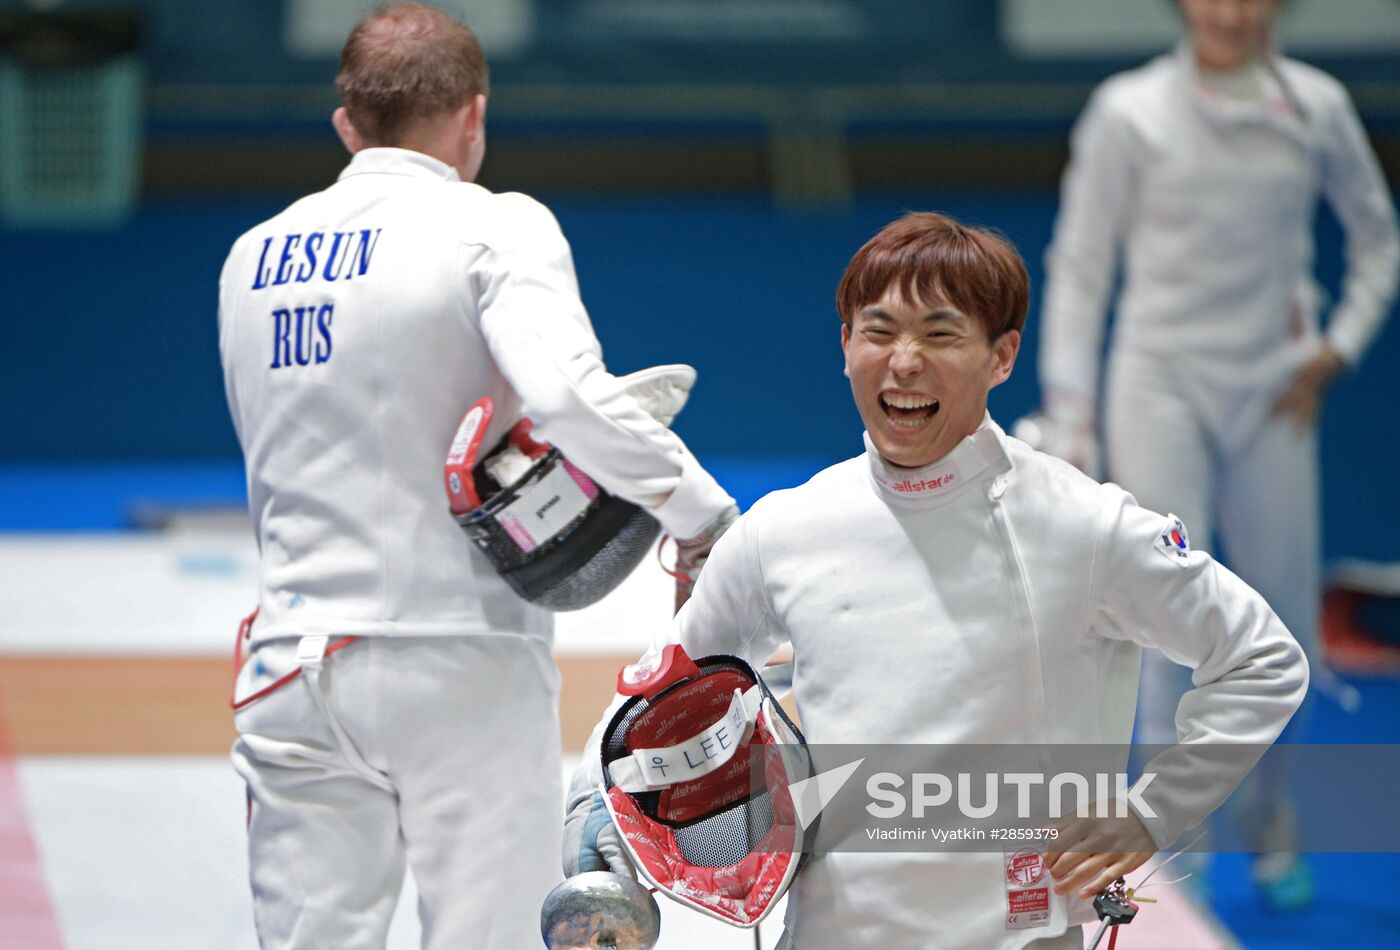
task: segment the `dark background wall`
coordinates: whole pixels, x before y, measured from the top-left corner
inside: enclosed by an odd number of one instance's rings
[[[744,496],[859,451],[859,426],[841,370],[832,291],[849,255],[877,228],[906,209],[937,209],[1006,231],[1026,256],[1038,292],[1070,125],[1095,82],[1145,58],[1139,49],[1037,59],[1007,46],[1000,27],[1002,4],[956,0],[778,0],[704,7],[746,20],[707,16],[704,30],[643,23],[637,12],[701,10],[695,0],[535,0],[531,41],[493,59],[491,138],[483,184],[535,194],[554,208],[573,244],[581,283],[611,367],[619,372],[680,359],[699,367],[701,384],[677,427],[702,457],[733,466]],[[328,184],[346,159],[325,120],[334,103],[332,55],[298,55],[285,41],[292,3],[153,0],[124,4],[82,0],[61,10],[134,13],[146,93],[134,105],[140,174],[130,214],[87,226],[44,227],[0,218],[0,406],[0,475],[20,473],[0,511],[0,527],[53,525],[56,515],[33,516],[45,487],[103,465],[147,465],[138,494],[168,495],[196,477],[159,476],[151,465],[221,472],[204,493],[237,493],[237,447],[225,412],[215,341],[215,287],[222,258],[234,237],[299,194]],[[1400,557],[1397,394],[1400,331],[1392,320],[1362,367],[1336,385],[1323,425],[1328,553]],[[1308,55],[1348,83],[1393,183],[1400,173],[1400,47]],[[1034,407],[1038,301],[1018,371],[992,398],[993,412],[1005,425]],[[1338,228],[1325,211],[1318,221],[1320,275],[1335,292],[1342,266]],[[25,60],[3,26],[28,7],[0,0],[0,63]]]

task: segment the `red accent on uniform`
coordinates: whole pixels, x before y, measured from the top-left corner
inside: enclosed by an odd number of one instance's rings
[[[1049,913],[1049,889],[1045,887],[1022,890],[1013,890],[1008,895],[1008,902],[1009,912],[1015,915],[1033,913]]]
[[[953,472],[933,479],[924,479],[916,482],[909,479],[890,485],[896,492],[905,493],[920,493],[939,490],[945,488],[957,479]]]
[[[450,511],[459,516],[480,507],[481,501],[475,487],[474,472],[481,445],[491,421],[494,405],[490,397],[485,397],[472,405],[463,416],[457,431],[459,438],[463,423],[480,408],[482,415],[463,455],[459,459],[456,452],[450,453],[444,464],[444,483],[449,499]],[[458,440],[454,437],[454,446]]]
[[[300,667],[283,676],[265,688],[241,700],[236,698],[236,689],[238,677],[243,665],[242,646],[244,640],[250,638],[252,625],[261,608],[256,609],[240,622],[235,644],[234,659],[234,694],[230,696],[229,707],[236,711],[273,692],[300,675],[302,671]],[[329,656],[354,642],[358,637],[348,636],[339,639],[329,645],[322,656]],[[251,799],[249,805],[251,818]]]
[[[250,639],[252,627],[260,611],[260,606],[256,608],[240,622],[235,643],[233,676],[235,683],[241,670],[243,661],[242,652],[242,645],[244,641]]]
[[[657,561],[663,572],[675,579],[690,582],[694,579],[687,573],[669,568],[663,559],[662,554],[665,545],[668,540],[674,541],[669,534],[662,533],[658,542],[656,550]]]
[[[1040,852],[1033,849],[1023,849],[1013,854],[1008,861],[1007,874],[1009,882],[1020,887],[1029,887],[1036,884],[1042,879],[1044,870],[1044,860]]]
[[[532,420],[524,417],[510,429],[507,440],[534,461],[547,453],[552,446],[547,442],[539,442],[533,439],[530,434],[534,424]]]
[[[666,688],[685,679],[694,678],[700,676],[700,669],[689,657],[680,645],[673,644],[663,647],[659,661],[655,669],[636,678],[639,673],[636,663],[625,667],[619,673],[616,692],[629,696],[644,696],[649,700]],[[708,725],[720,717],[716,717],[703,725]]]

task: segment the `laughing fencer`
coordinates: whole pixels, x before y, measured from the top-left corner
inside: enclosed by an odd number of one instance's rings
[[[424,948],[521,948],[537,945],[539,903],[558,879],[560,759],[551,615],[517,596],[450,516],[442,462],[465,409],[483,396],[495,400],[495,439],[525,410],[546,438],[609,491],[649,510],[694,560],[738,510],[682,443],[608,373],[579,294],[568,244],[548,209],[521,194],[495,194],[473,183],[484,152],[488,69],[475,35],[434,6],[400,3],[369,14],[351,31],[342,53],[333,125],[352,157],[337,181],[247,232],[232,247],[220,279],[219,336],[227,394],[246,463],[252,517],[260,550],[259,606],[237,692],[235,766],[247,785],[250,874],[257,932],[263,948],[382,948],[408,867],[416,879]]]
[[[663,639],[681,643],[692,657],[732,653],[760,665],[786,640],[793,650],[792,694],[811,745],[1119,744],[1124,758],[1131,731],[1141,650],[1152,646],[1194,669],[1195,687],[1182,703],[1183,747],[1214,742],[1269,744],[1279,735],[1306,691],[1307,667],[1302,650],[1260,596],[1210,556],[1190,549],[1176,518],[1140,506],[1123,489],[1095,482],[1070,465],[1007,436],[987,413],[988,392],[1009,377],[1018,354],[1028,301],[1027,270],[1014,248],[993,233],[931,213],[913,213],[887,226],[854,255],[836,292],[846,376],[865,429],[863,453],[758,502],[718,541],[692,598]],[[1043,912],[1019,913],[1027,894],[1009,877],[1002,853],[927,851],[818,853],[808,861],[788,892],[786,945],[802,950],[859,947],[959,950],[1083,947],[1082,924],[1094,919],[1087,898],[1144,862],[1225,799],[1251,765],[1238,760],[1209,775],[1163,776],[1144,795],[1154,815],[1131,814],[1129,835],[1110,851],[1078,836],[1026,855]],[[571,786],[564,861],[566,874],[607,862],[625,872],[615,826],[597,820],[601,774],[596,733]]]
[[[1394,300],[1400,252],[1393,201],[1348,95],[1336,79],[1275,51],[1270,39],[1280,0],[1179,0],[1189,33],[1175,51],[1106,81],[1094,94],[1075,128],[1047,270],[1039,371],[1054,443],[1043,446],[1095,474],[1100,412],[1106,473],[1149,508],[1177,512],[1196,546],[1211,551],[1216,540],[1231,567],[1266,598],[1316,662],[1320,618],[1320,533],[1317,422],[1324,395],[1334,378],[1359,362]],[[1300,859],[1286,774],[1250,784],[1234,813],[1256,859],[1253,878],[1275,908],[1302,907],[1313,894],[1307,867]],[[1138,738],[1147,743],[1175,742],[1182,723],[1174,718],[1190,672],[1152,649],[1145,655]],[[1313,278],[1313,220],[1319,197],[1325,197],[1346,232],[1346,272],[1342,296],[1319,331],[1320,292]],[[1120,260],[1123,278],[1101,400],[1098,386],[1105,321]]]

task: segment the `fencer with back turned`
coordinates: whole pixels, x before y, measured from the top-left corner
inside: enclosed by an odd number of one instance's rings
[[[495,407],[485,443],[493,446],[528,413],[535,439],[554,445],[593,485],[650,513],[696,561],[736,512],[732,500],[670,431],[640,404],[632,383],[609,374],[579,292],[568,244],[548,208],[522,194],[496,194],[474,183],[484,155],[488,73],[476,36],[438,8],[398,3],[367,15],[352,31],[342,53],[334,125],[352,157],[337,181],[246,232],[231,248],[219,285],[219,340],[228,400],[243,451],[261,564],[258,613],[248,629],[252,653],[238,681],[234,764],[247,786],[249,861],[256,927],[264,948],[381,948],[408,868],[414,873],[425,948],[526,947],[536,943],[539,903],[558,880],[560,775],[557,670],[551,652],[552,614],[519,595],[450,514],[442,467],[463,412],[485,398]]]

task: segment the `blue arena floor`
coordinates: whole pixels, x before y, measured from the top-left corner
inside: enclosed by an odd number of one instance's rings
[[[1217,854],[1211,876],[1212,908],[1250,950],[1319,950],[1323,948],[1400,948],[1400,902],[1394,898],[1392,883],[1400,879],[1400,853],[1353,854],[1349,853],[1310,854],[1318,899],[1305,911],[1284,914],[1272,912],[1259,898],[1249,878],[1249,855],[1237,853]],[[1347,679],[1363,695],[1360,712],[1350,715],[1329,699],[1315,697],[1306,741],[1317,743],[1373,743],[1387,745],[1393,763],[1400,750],[1400,679],[1378,678]],[[1378,827],[1393,828],[1396,820],[1393,812],[1372,816]],[[1119,947],[1132,948],[1126,931]],[[1328,776],[1309,776],[1305,780],[1325,782]]]

